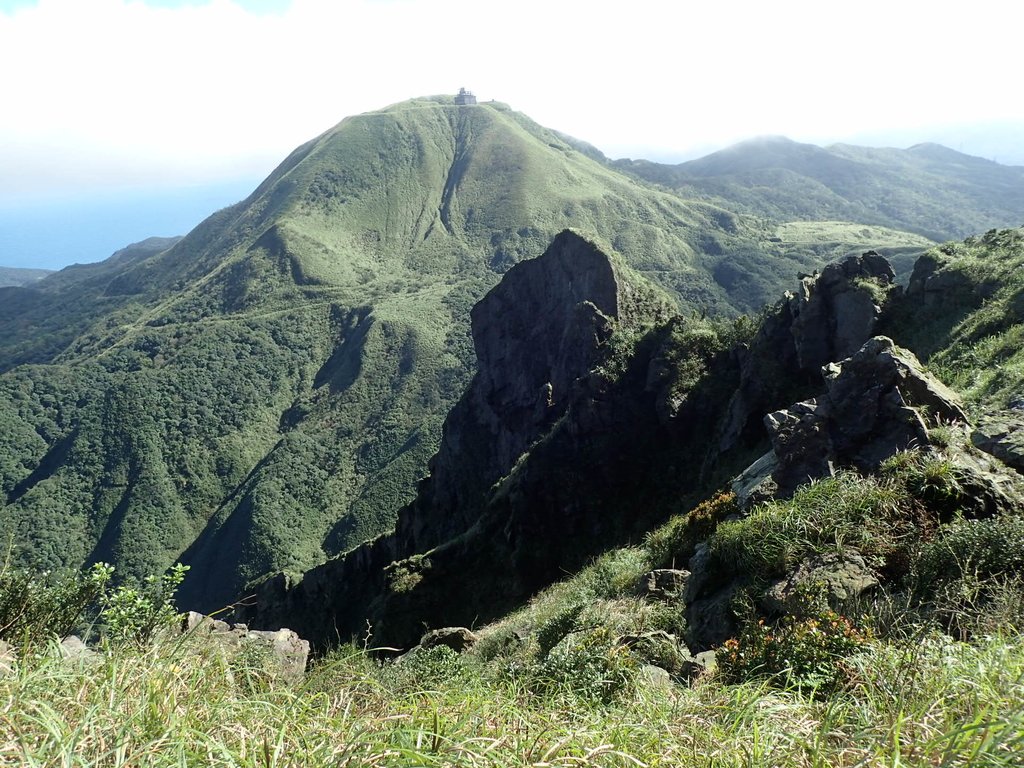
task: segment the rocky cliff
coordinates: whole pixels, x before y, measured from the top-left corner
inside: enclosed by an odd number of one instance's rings
[[[658,293],[636,279],[590,241],[566,231],[538,259],[516,266],[473,310],[473,335],[480,371],[445,422],[442,443],[415,501],[401,511],[395,531],[309,572],[299,582],[280,575],[262,584],[244,615],[255,626],[289,625],[319,645],[370,633],[373,644],[402,648],[415,644],[424,629],[456,624],[472,626],[491,620],[611,546],[635,540],[674,512],[682,511],[768,450],[733,482],[743,515],[757,501],[788,498],[799,485],[847,471],[871,472],[900,451],[928,449],[933,428],[965,425],[966,415],[956,396],[925,371],[915,357],[876,332],[907,303],[887,262],[873,253],[849,258],[801,281],[800,288],[764,316],[755,334],[745,336],[741,324],[713,324],[692,318],[670,317]],[[697,548],[685,597],[692,651],[714,646],[731,632],[729,602],[750,575],[731,571]],[[955,503],[981,517],[1013,505],[1018,493],[989,459],[957,455],[950,459],[964,490]],[[871,585],[874,572],[840,552],[836,563],[806,563],[807,578],[833,578],[821,569],[834,565],[856,584]],[[788,590],[781,580],[768,603],[785,604]]]
[[[399,515],[396,534],[403,552],[424,551],[466,531],[475,521],[482,499],[496,482],[507,475],[525,451],[567,413],[576,383],[606,357],[611,334],[665,321],[671,314],[670,301],[643,281],[631,275],[592,242],[569,230],[559,234],[540,258],[519,263],[471,310],[472,330],[478,373],[443,425],[440,449],[430,463],[430,477],[422,484],[417,500]]]

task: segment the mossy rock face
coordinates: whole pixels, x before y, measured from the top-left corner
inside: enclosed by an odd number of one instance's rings
[[[993,456],[1019,472],[1024,473],[1024,410],[1003,410],[989,413],[980,418],[971,435],[972,444],[980,450]]]
[[[802,563],[786,578],[777,581],[768,588],[761,599],[761,607],[770,615],[792,615],[801,616],[809,613],[813,614],[824,607],[841,612],[860,598],[879,587],[879,579],[860,554],[854,551],[825,553]]]
[[[458,653],[463,653],[474,647],[479,641],[479,637],[466,627],[446,627],[429,631],[420,638],[419,646],[425,649],[443,645]]]

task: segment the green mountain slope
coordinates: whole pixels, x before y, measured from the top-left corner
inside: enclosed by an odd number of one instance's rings
[[[751,140],[684,164],[666,165],[643,161],[617,160],[613,166],[691,196],[717,202],[728,201],[734,209],[782,222],[824,219],[875,224],[920,234],[933,240],[960,239],[992,228],[1019,225],[1024,205],[1024,168],[1004,166],[933,144],[917,145],[906,150],[869,148],[840,145],[823,148],[778,137]]]
[[[396,510],[411,499],[438,442],[441,421],[471,375],[468,310],[514,263],[541,252],[554,234],[570,224],[603,241],[687,309],[728,315],[758,307],[792,272],[821,264],[815,252],[793,254],[750,219],[648,187],[589,158],[557,135],[496,103],[460,109],[443,97],[409,102],[349,119],[297,150],[245,201],[216,213],[178,243],[141,243],[100,264],[66,269],[30,289],[6,289],[0,308],[0,491],[3,495],[0,532],[14,541],[19,557],[49,568],[108,559],[133,576],[162,570],[178,557],[194,566],[181,594],[189,605],[212,609],[231,599],[245,582],[273,570],[301,570],[391,527]]]

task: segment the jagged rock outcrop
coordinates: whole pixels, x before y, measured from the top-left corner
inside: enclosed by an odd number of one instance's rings
[[[764,413],[820,385],[820,371],[826,364],[850,356],[875,333],[889,297],[899,291],[891,265],[873,250],[825,267],[820,274],[803,277],[797,294],[789,293],[776,311],[765,319],[755,339],[742,354],[741,379],[720,432],[717,448],[723,452],[735,448],[746,437],[761,434],[759,422]]]
[[[851,256],[842,261],[825,267],[817,277],[802,278],[799,293],[788,301],[789,310],[793,318],[792,331],[798,364],[802,370],[811,370],[832,361],[850,356],[875,332],[889,288],[895,283],[895,273],[889,262],[872,250],[858,256]]]
[[[927,372],[913,354],[896,346],[889,337],[875,336],[844,360],[827,364],[822,369],[824,393],[769,414],[763,418],[773,448],[732,481],[739,507],[747,514],[757,502],[790,497],[797,486],[832,475],[842,468],[873,474],[885,460],[900,451],[919,449],[932,456],[955,485],[955,493],[935,492],[925,485],[916,490],[918,501],[940,520],[956,514],[978,518],[1019,510],[1023,503],[1020,478],[983,454],[960,446],[967,444],[967,418],[958,396]],[[762,592],[758,601],[766,615],[801,614],[808,593],[836,610],[880,586],[881,576],[863,556],[851,550],[818,555],[795,565]],[[690,574],[684,594],[687,642],[691,649],[701,650],[719,645],[736,631],[732,602],[737,594],[751,585],[750,576],[713,557],[706,543],[699,544],[688,564]],[[941,427],[940,438],[935,440],[931,431]]]
[[[971,280],[959,271],[943,269],[943,263],[935,254],[925,254],[916,261],[906,291],[907,298],[920,310],[941,310],[971,297],[977,292]],[[982,295],[990,292],[983,290]]]
[[[922,368],[912,353],[899,349],[888,337],[874,337],[846,360],[824,366],[824,395],[767,415],[764,420],[777,462],[772,477],[782,495],[789,494],[801,483],[831,474],[838,467],[853,467],[868,471],[875,469],[882,460],[901,450],[929,444],[928,429],[922,414],[923,409],[934,420],[947,423],[966,422],[966,416],[957,396]]]
[[[413,552],[427,550],[465,531],[474,521],[483,497],[494,483],[509,473],[518,458],[566,412],[575,383],[600,360],[614,328],[667,319],[672,311],[666,299],[637,279],[623,279],[622,268],[591,241],[568,229],[557,236],[541,257],[519,263],[471,310],[472,333],[479,369],[470,386],[445,420],[440,448],[430,463],[430,475],[412,506],[400,514],[396,529],[400,551]]]
[[[619,522],[608,513],[592,513],[581,483],[611,501],[624,493],[619,486],[630,481],[612,470],[644,459],[628,455],[632,446],[622,440],[630,429],[657,429],[654,393],[644,393],[646,369],[638,386],[642,401],[611,407],[618,381],[591,372],[608,354],[608,339],[614,331],[652,325],[669,317],[671,307],[661,295],[581,235],[566,230],[537,259],[515,265],[473,310],[473,336],[480,366],[472,384],[445,421],[441,446],[414,502],[399,512],[396,530],[306,573],[298,582],[281,573],[260,585],[252,604],[238,611],[252,626],[291,626],[318,645],[372,632],[372,642],[397,647],[413,646],[426,626],[469,624],[492,616],[556,577],[563,567],[579,565]],[[527,449],[540,471],[516,464]]]

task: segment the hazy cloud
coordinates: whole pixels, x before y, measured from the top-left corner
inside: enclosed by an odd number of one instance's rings
[[[982,0],[950,11],[943,3],[877,2],[838,5],[815,2],[750,2],[686,3],[637,0],[627,4],[530,1],[502,4],[463,0],[212,0],[201,2],[41,0],[0,6],[0,67],[6,74],[0,124],[0,195],[25,194],[60,183],[106,184],[155,178],[190,181],[268,172],[290,149],[350,115],[415,96],[473,88],[481,98],[504,101],[541,122],[590,141],[611,155],[682,156],[765,132],[821,142],[979,120],[1023,120],[1024,106],[1017,96],[1017,35],[1024,12],[1015,5]]]

